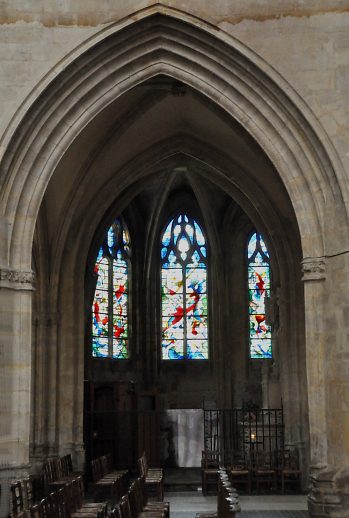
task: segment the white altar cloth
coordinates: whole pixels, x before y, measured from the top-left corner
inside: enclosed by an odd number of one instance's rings
[[[200,467],[203,447],[204,443],[204,432],[203,413],[202,409],[175,409],[166,411],[166,416],[168,423],[171,427],[173,432],[173,442],[176,465],[180,467]]]

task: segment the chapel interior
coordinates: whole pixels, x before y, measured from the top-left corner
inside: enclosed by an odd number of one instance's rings
[[[319,2],[240,2],[111,2],[64,2],[55,6],[27,7],[18,0],[16,9],[6,1],[0,47],[4,44],[4,74],[0,74],[0,97],[4,99],[4,124],[0,123],[0,420],[0,518],[170,518],[204,518],[235,518],[252,496],[256,511],[262,512],[270,497],[301,497],[300,514],[291,518],[346,518],[349,504],[348,290],[349,286],[348,152],[347,147],[348,9]],[[192,508],[178,505],[183,493],[192,493]]]
[[[148,448],[153,462],[176,467],[176,447],[190,453],[184,444],[175,446],[169,438],[169,424],[163,421],[167,411],[176,411],[179,416],[189,410],[197,410],[202,428],[203,409],[282,409],[283,421],[282,444],[299,448],[304,473],[308,468],[308,431],[304,360],[304,322],[302,318],[302,294],[299,233],[289,197],[272,164],[255,140],[237,123],[193,89],[167,76],[158,76],[134,88],[93,119],[65,153],[45,192],[34,237],[33,263],[39,279],[35,297],[35,341],[46,340],[40,329],[39,311],[50,315],[50,289],[58,299],[59,318],[71,331],[64,336],[65,348],[78,337],[84,345],[84,362],[80,367],[84,372],[84,439],[88,460],[112,450],[117,466],[131,465],[144,448]],[[206,236],[208,252],[208,334],[209,352],[207,360],[163,360],[161,356],[161,300],[159,278],[161,233],[172,216],[188,213],[198,221]],[[98,251],[107,230],[116,218],[122,218],[129,234],[131,255],[129,302],[129,359],[118,359],[92,356],[92,308],[96,284],[95,264]],[[249,238],[256,230],[262,234],[269,251],[272,276],[269,310],[272,333],[272,358],[249,359],[248,300],[246,252]],[[199,467],[204,444],[200,438],[199,453],[183,461],[186,467]],[[190,433],[179,438],[183,443],[195,440],[196,428]],[[114,173],[121,162],[127,164],[121,180]],[[41,384],[35,379],[34,400],[42,392]],[[137,431],[129,420],[135,412],[138,416]],[[44,436],[50,431],[42,427],[33,433]],[[82,294],[76,296],[77,278]]]

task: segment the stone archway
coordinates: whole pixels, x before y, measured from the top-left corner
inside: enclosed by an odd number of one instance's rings
[[[348,222],[345,202],[348,198],[347,187],[343,182],[340,164],[318,123],[304,104],[284,81],[257,56],[223,32],[183,13],[159,5],[137,13],[137,22],[130,18],[109,27],[90,40],[48,77],[46,83],[37,88],[8,132],[5,152],[1,162],[1,205],[5,223],[3,229],[5,245],[2,256],[1,285],[4,298],[5,316],[12,315],[12,326],[6,338],[8,374],[13,384],[8,400],[11,409],[5,446],[13,471],[27,465],[30,414],[20,412],[23,401],[29,402],[30,376],[31,293],[32,285],[31,260],[33,235],[39,209],[47,186],[67,148],[89,122],[116,99],[136,85],[160,74],[165,74],[200,92],[240,124],[257,141],[276,168],[287,190],[295,212],[301,236],[305,290],[307,365],[312,468],[316,469],[343,465],[341,455],[334,445],[338,437],[337,428],[331,424],[336,415],[328,395],[328,369],[326,365],[326,331],[322,315],[335,315],[330,298],[325,299],[329,283],[341,293],[340,281],[336,278],[338,266],[335,259],[345,248],[345,243],[333,229],[340,228],[344,234]],[[9,354],[10,348],[18,357],[21,352],[23,378],[26,382],[23,390],[16,378],[16,359]],[[13,429],[21,430],[21,438],[14,440]],[[334,360],[330,369],[336,369]]]

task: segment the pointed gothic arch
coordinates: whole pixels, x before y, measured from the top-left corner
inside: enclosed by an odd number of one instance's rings
[[[257,141],[276,169],[286,188],[295,212],[300,233],[305,278],[317,283],[306,288],[306,308],[316,324],[309,322],[307,327],[308,383],[321,386],[319,393],[309,392],[312,464],[318,468],[326,466],[331,459],[324,436],[326,432],[325,368],[323,361],[316,372],[310,367],[312,354],[325,345],[316,343],[316,337],[323,325],[321,318],[324,306],[323,285],[326,255],[339,253],[345,249],[345,242],[333,232],[327,214],[334,210],[344,229],[348,223],[347,202],[349,197],[340,162],[319,123],[305,104],[285,81],[261,59],[234,38],[203,21],[167,7],[156,5],[103,30],[71,54],[50,73],[23,104],[3,140],[4,155],[1,160],[1,208],[6,221],[5,242],[1,258],[4,269],[1,282],[8,282],[14,274],[19,289],[32,289],[31,260],[34,230],[42,200],[48,184],[68,147],[94,117],[108,107],[113,100],[149,78],[163,74],[182,82],[202,94],[240,124]],[[18,342],[28,351],[27,340],[31,333],[30,318],[23,320]],[[68,438],[78,443],[81,438],[78,432]],[[82,369],[77,368],[77,385],[82,379]],[[315,307],[311,304],[315,294],[321,302]],[[124,183],[130,185],[135,177],[131,175]],[[31,293],[25,302],[30,309]],[[81,401],[81,390],[78,395],[77,404]],[[319,427],[318,420],[324,424]]]

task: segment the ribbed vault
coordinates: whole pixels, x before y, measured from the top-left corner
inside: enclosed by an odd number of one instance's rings
[[[195,19],[191,19],[175,11],[158,6],[139,13],[136,22],[130,19],[110,27],[81,47],[53,72],[45,89],[40,86],[32,95],[37,97],[27,110],[9,142],[2,164],[3,209],[7,217],[9,229],[7,259],[14,266],[28,269],[31,261],[31,245],[37,214],[48,183],[69,145],[94,118],[117,98],[141,83],[160,74],[167,75],[197,90],[241,124],[263,149],[276,168],[287,190],[296,213],[301,235],[304,256],[324,256],[321,234],[327,218],[322,209],[324,198],[329,209],[333,203],[340,203],[341,196],[333,165],[323,143],[314,130],[320,130],[315,120],[312,127],[307,119],[311,116],[295,96],[273,70],[235,40]],[[340,245],[334,241],[331,246],[337,251]],[[345,197],[347,189],[340,189]]]

